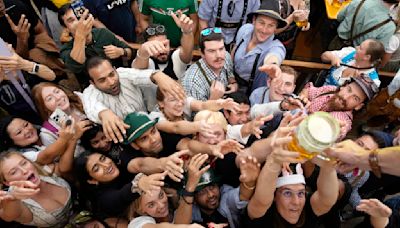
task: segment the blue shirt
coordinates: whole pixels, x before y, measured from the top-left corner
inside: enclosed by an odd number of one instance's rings
[[[277,56],[279,60],[279,64],[282,62],[286,54],[286,50],[283,44],[278,40],[274,39],[274,35],[272,35],[264,42],[259,44],[249,52],[246,52],[246,49],[252,37],[254,28],[253,24],[244,24],[239,30],[236,40],[236,46],[243,40],[242,44],[236,49],[234,57],[234,69],[237,74],[243,79],[247,81],[249,80],[256,56],[260,53],[260,57],[258,62],[254,80],[252,90],[262,86],[266,86],[266,82],[267,76],[265,73],[258,70],[259,66],[263,65],[263,61],[266,56],[271,54]]]
[[[202,0],[199,6],[198,14],[199,18],[203,20],[208,21],[208,27],[215,27],[217,17],[218,7],[219,0]],[[222,2],[221,17],[221,21],[227,23],[236,23],[240,22],[243,11],[244,5],[244,0],[233,0],[234,7],[233,11],[232,16],[229,16],[228,11],[228,4],[230,4],[231,0],[223,0]],[[235,34],[239,28],[222,28],[222,32],[224,36],[224,40],[226,44],[234,42],[234,38]],[[246,23],[247,15],[251,12],[257,11],[260,6],[260,0],[248,0],[248,3],[246,11],[243,22]]]
[[[256,89],[251,93],[251,94],[249,98],[251,105],[252,106],[256,104],[270,103],[269,94],[269,88],[267,87],[260,87]]]
[[[99,19],[108,29],[117,35],[123,37],[126,41],[131,42],[136,42],[136,35],[135,31],[136,23],[135,19],[131,10],[131,5],[133,0],[83,0],[85,7],[89,9],[90,13],[95,17]]]

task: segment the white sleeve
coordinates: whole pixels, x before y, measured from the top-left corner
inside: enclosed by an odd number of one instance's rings
[[[394,93],[396,93],[397,89],[398,91],[400,87],[400,69],[399,69],[395,76],[392,80],[388,86],[388,93],[391,97]]]
[[[192,114],[191,104],[193,100],[194,102],[195,98],[188,96],[187,96],[184,103],[184,110],[183,108],[184,113],[188,116],[191,116]]]
[[[391,54],[393,53],[399,48],[400,44],[399,38],[397,36],[393,35],[393,37],[392,35],[387,46],[385,49],[385,52]]]
[[[234,139],[240,143],[245,144],[247,144],[248,138],[249,140],[250,135],[246,137],[242,137],[241,132],[241,127],[242,129],[243,125],[229,125],[228,123],[227,130],[227,139]]]
[[[251,119],[254,119],[260,116],[266,116],[272,114],[282,113],[279,106],[280,105],[280,101],[276,102],[272,102],[261,104],[255,104],[255,105],[251,107],[250,113]]]
[[[171,57],[172,59],[173,64],[173,68],[174,72],[178,79],[179,80],[181,80],[183,77],[188,65],[190,65],[185,63],[181,60],[180,55],[181,48],[178,48],[178,49],[174,51]]]
[[[29,160],[33,162],[36,162],[39,154],[42,151],[30,151],[26,152],[23,152],[22,155]]]
[[[151,74],[155,71],[152,69],[146,69],[140,70],[142,69],[128,68],[123,68],[121,67],[116,70],[118,73],[120,79],[124,78],[127,79],[132,82],[133,85],[140,86],[154,86],[154,85],[150,79]]]
[[[166,119],[164,115],[162,115],[164,114],[158,111],[153,111],[148,115],[151,120],[156,120],[154,119],[159,118],[158,122],[165,121]]]
[[[47,146],[52,144],[56,141],[58,137],[56,137],[53,133],[49,131],[45,128],[42,127],[40,130],[39,136],[41,141],[44,146]]]
[[[355,51],[355,48],[353,47],[345,47],[340,50],[338,50],[332,51],[332,54],[340,58],[341,59],[343,58],[353,51]]]
[[[149,224],[156,224],[156,223],[155,219],[149,216],[139,216],[141,217],[137,217],[130,221],[129,225],[128,223],[128,228],[142,228],[144,225]]]
[[[101,124],[100,118],[99,117],[99,113],[109,108],[102,103],[102,92],[97,89],[92,85],[89,85],[83,92],[82,96],[80,96],[86,116],[92,121],[96,123]]]

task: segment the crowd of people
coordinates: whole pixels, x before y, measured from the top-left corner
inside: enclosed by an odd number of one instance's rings
[[[325,1],[325,4],[344,4],[335,20],[322,19],[325,9],[323,1],[297,0],[187,0],[177,1],[147,0],[0,0],[0,227],[106,227],[127,228],[276,227],[340,227],[349,219],[361,217],[352,227],[400,227],[400,166],[400,131],[397,126],[400,119],[400,10],[398,0],[377,0]],[[282,64],[283,60],[293,58],[299,33],[319,33],[323,51],[319,59],[332,67],[308,79],[298,88],[305,77],[293,68]],[[381,69],[398,73],[387,85],[380,76]]]

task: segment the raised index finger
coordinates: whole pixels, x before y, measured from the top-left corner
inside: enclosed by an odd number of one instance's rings
[[[9,24],[12,28],[16,27],[16,25],[15,24],[9,16],[8,14],[5,14],[5,16]]]

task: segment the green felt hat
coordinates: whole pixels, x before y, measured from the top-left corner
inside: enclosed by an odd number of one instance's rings
[[[138,138],[142,135],[148,130],[152,127],[158,122],[158,118],[154,119],[156,120],[151,120],[146,114],[137,112],[133,112],[133,113],[128,114],[124,120],[124,123],[130,126],[127,130],[126,139],[125,137],[124,144],[129,144]]]

